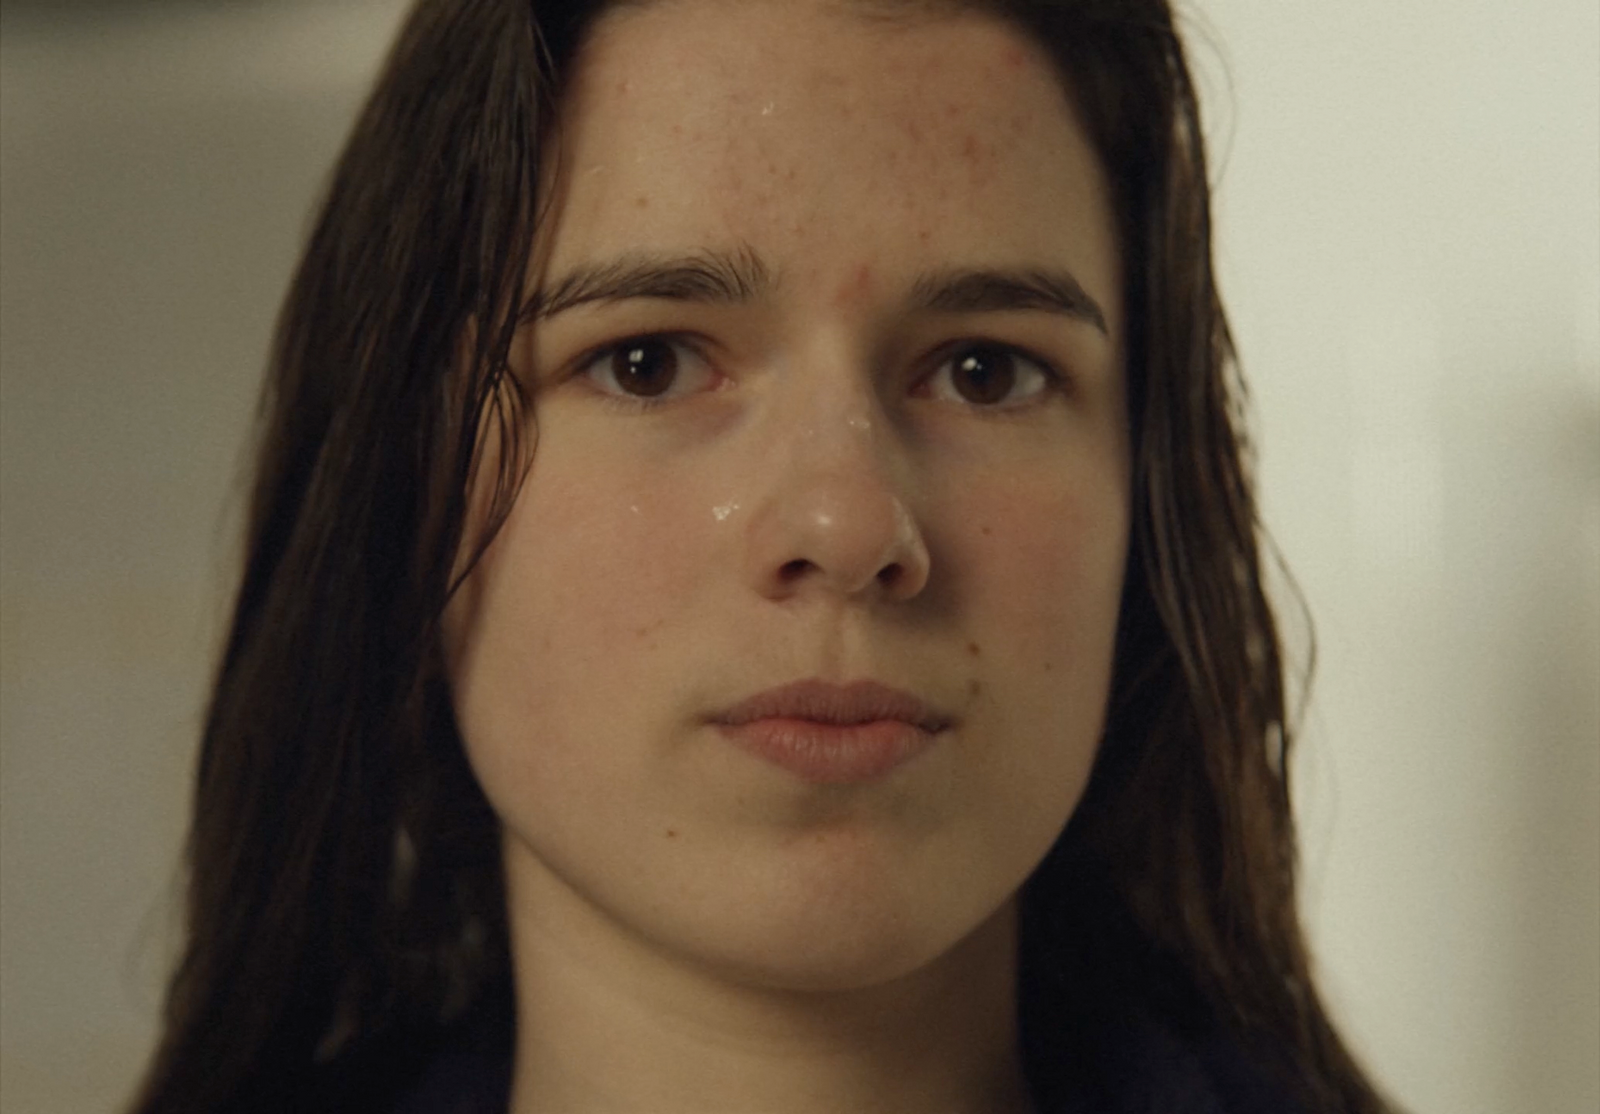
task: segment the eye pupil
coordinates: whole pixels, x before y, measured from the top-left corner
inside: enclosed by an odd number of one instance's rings
[[[993,403],[1001,400],[1009,393],[1016,379],[1015,359],[1010,353],[996,349],[973,349],[955,360],[953,380],[956,388],[967,401],[977,403]]]
[[[648,397],[661,394],[669,388],[677,370],[677,355],[671,345],[657,340],[644,340],[626,344],[616,350],[612,357],[612,372],[619,387],[631,394]]]

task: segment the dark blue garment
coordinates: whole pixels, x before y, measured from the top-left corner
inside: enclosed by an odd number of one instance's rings
[[[511,1068],[509,1059],[504,1056],[475,1049],[460,1049],[443,1053],[434,1060],[417,1086],[404,1097],[394,1114],[506,1114],[509,1103]]]
[[[1041,1107],[1040,1114],[1170,1114],[1306,1114],[1302,1107],[1291,1099],[1266,1066],[1253,1060],[1233,1039],[1215,1027],[1188,1042],[1145,1018],[1122,1027],[1098,1044],[1096,1077],[1101,1085],[1091,1094],[1075,1094],[1054,1111]]]
[[[1119,1033],[1095,1073],[1102,1082],[1093,1093],[1081,1089],[1056,1102],[1053,1109],[1040,1108],[1040,1114],[1303,1114],[1261,1066],[1252,1062],[1235,1044],[1216,1031],[1194,1043],[1185,1043],[1153,1024],[1141,1024]],[[465,1047],[438,1055],[420,1082],[395,1110],[393,1114],[507,1114],[510,1085],[510,1062],[504,1055]]]

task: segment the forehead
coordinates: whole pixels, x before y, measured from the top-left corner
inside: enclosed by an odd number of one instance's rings
[[[578,77],[599,80],[644,70],[659,90],[693,94],[708,109],[720,101],[725,110],[742,108],[738,94],[766,87],[776,92],[802,91],[822,101],[844,102],[869,92],[886,106],[913,107],[931,98],[960,107],[986,99],[1015,102],[1017,93],[1038,78],[1055,85],[1047,59],[1031,39],[993,14],[956,4],[846,3],[827,0],[657,0],[614,7],[599,17],[579,58]]]
[[[989,14],[922,4],[883,18],[873,6],[787,0],[664,0],[614,9],[599,20],[577,60],[563,107],[550,253],[555,257],[747,242],[766,255],[796,252],[814,258],[829,246],[872,245],[941,258],[954,254],[1028,257],[1071,249],[1081,255],[1088,225],[1108,251],[1110,223],[1103,178],[1068,91],[1042,49],[1019,30]]]

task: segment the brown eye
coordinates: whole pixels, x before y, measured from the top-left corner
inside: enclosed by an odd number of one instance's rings
[[[618,387],[625,393],[640,397],[653,397],[661,394],[670,388],[678,372],[678,356],[673,346],[664,340],[647,338],[623,343],[611,353],[609,361],[611,373]]]
[[[1017,359],[1013,353],[999,348],[973,348],[953,358],[952,377],[955,388],[962,398],[972,403],[988,405],[1001,401],[1009,394],[1017,379]]]
[[[945,358],[930,378],[930,393],[937,397],[986,410],[1010,410],[1036,401],[1063,386],[1060,375],[1041,362],[1010,346],[992,343],[974,343],[957,348]]]
[[[575,377],[586,381],[604,403],[632,411],[647,410],[685,400],[696,395],[719,389],[720,378],[692,338],[670,333],[628,337],[593,351],[576,371]]]

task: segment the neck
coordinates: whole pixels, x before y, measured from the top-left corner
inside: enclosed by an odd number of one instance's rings
[[[879,985],[841,991],[798,991],[746,985],[661,954],[610,924],[552,876],[523,865],[507,871],[518,1015],[511,1114],[581,1114],[588,1111],[704,1114],[708,1111],[759,1111],[765,1114],[916,1111],[934,1114],[1025,1114],[1030,1108],[1019,1057],[1015,999],[1016,933],[1014,902],[928,967]]]

